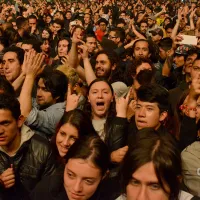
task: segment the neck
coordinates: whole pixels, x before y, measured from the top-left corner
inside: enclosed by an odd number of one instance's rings
[[[19,147],[21,142],[21,134],[22,133],[18,132],[13,140],[14,141],[11,141],[8,145],[4,146],[2,146],[2,148],[7,154],[11,156],[15,154]]]
[[[187,83],[191,81],[191,77],[189,73],[186,73],[185,77],[186,76],[185,78],[186,80],[186,84]]]
[[[21,37],[23,37],[23,30],[22,29],[18,29],[18,32]]]

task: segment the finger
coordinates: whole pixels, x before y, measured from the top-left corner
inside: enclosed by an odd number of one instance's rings
[[[131,93],[131,89],[130,88],[126,97],[126,101],[128,104],[130,97]]]
[[[15,175],[13,174],[9,174],[11,175],[3,176],[2,177],[2,181],[5,182],[10,180],[15,179]]]
[[[71,88],[69,83],[68,86],[67,97],[71,95]]]
[[[15,179],[14,179],[4,182],[4,185],[8,185],[6,186],[11,185],[15,183]]]

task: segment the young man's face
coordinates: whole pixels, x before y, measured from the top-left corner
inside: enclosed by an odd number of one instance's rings
[[[111,40],[116,44],[120,43],[119,42],[119,37],[117,37],[115,31],[110,31],[109,36],[108,34],[108,39]]]
[[[148,28],[148,27],[147,23],[141,23],[140,29],[141,33],[147,34],[146,33],[146,32]]]
[[[168,28],[167,30],[166,28],[166,37],[171,37],[171,36],[173,29],[172,28]]]
[[[37,22],[37,20],[35,19],[29,19],[29,26],[32,27],[36,28]]]
[[[55,36],[60,29],[61,29],[61,25],[56,23],[54,23],[53,26],[53,33]]]
[[[101,31],[104,32],[106,31],[106,24],[103,22],[102,21],[99,25]]]
[[[167,116],[163,113],[165,112],[161,113],[160,114],[160,110],[157,103],[144,102],[139,100],[137,100],[137,102],[135,112],[135,119],[136,125],[139,130],[143,128],[151,128],[158,129],[161,124],[161,123],[166,117]]]
[[[42,78],[40,78],[38,82],[37,89],[37,94],[36,98],[38,105],[40,105],[41,108],[46,108],[56,103],[56,98],[53,98],[53,97],[50,91],[49,92],[45,86],[44,82]]]
[[[4,109],[0,109],[0,145],[2,148],[7,147],[8,147],[13,144],[16,140],[16,139],[19,135],[20,131],[19,131],[22,124],[23,123],[21,119],[17,120],[14,118],[10,110]]]
[[[99,54],[96,59],[95,71],[96,75],[98,78],[103,77],[108,78],[110,76],[112,68],[110,61],[108,58],[109,57],[105,54]]]
[[[149,51],[149,45],[147,41],[139,41],[137,42],[136,43],[134,49],[133,56],[137,59],[142,58],[140,57],[144,58],[148,58],[150,56]]]
[[[89,53],[93,53],[97,46],[97,43],[95,38],[93,37],[87,37],[86,42],[86,46],[88,47],[88,51]]]
[[[12,82],[16,80],[20,74],[21,72],[21,66],[16,53],[14,52],[6,52],[3,56],[3,60],[2,64],[4,69],[4,73],[6,78],[9,82]]]

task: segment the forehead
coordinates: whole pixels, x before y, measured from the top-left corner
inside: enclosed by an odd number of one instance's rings
[[[0,123],[2,121],[9,120],[13,120],[14,118],[10,110],[6,109],[0,109]]]
[[[56,23],[53,23],[53,26],[56,26],[59,27],[57,26],[61,27],[61,25]]]
[[[115,31],[110,31],[110,35],[115,35]]]
[[[137,105],[138,104],[145,107],[149,106],[153,107],[158,108],[158,103],[154,102],[153,103],[149,102],[145,102],[138,99],[137,101]]]
[[[59,45],[62,45],[60,44],[64,45],[68,45],[70,43],[66,40],[61,40],[60,42],[59,40]]]
[[[3,59],[17,59],[17,54],[14,52],[7,52],[3,55]]]
[[[109,61],[108,56],[105,54],[99,54],[96,59],[96,61],[104,60],[105,61]]]
[[[103,81],[98,81],[100,82],[96,82],[91,86],[90,90],[97,89],[106,89],[111,90],[109,85],[105,82]]]
[[[154,183],[158,182],[158,179],[155,172],[154,166],[152,162],[148,162],[150,163],[147,163],[138,168],[132,175],[132,177],[142,182],[148,182],[146,183],[152,182],[156,182]]]
[[[100,169],[95,166],[90,160],[86,160],[80,159],[70,158],[72,159],[69,159],[66,165],[66,168],[70,170],[76,174],[77,175],[82,176],[80,177],[85,177],[89,178],[90,177],[92,178],[100,175]]]
[[[140,47],[141,48],[145,47],[148,48],[148,42],[146,41],[138,41],[137,43],[136,41],[135,47]]]
[[[193,66],[197,66],[200,67],[200,60],[195,60],[193,64]]]
[[[93,37],[87,37],[87,42],[96,42],[96,39]]]
[[[29,22],[34,23],[36,22],[36,19],[31,18],[30,20],[29,18]]]

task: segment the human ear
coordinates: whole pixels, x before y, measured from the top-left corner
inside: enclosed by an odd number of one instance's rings
[[[17,124],[18,128],[21,128],[25,120],[25,117],[22,115],[20,115],[17,121]]]
[[[161,122],[165,120],[167,118],[168,114],[168,112],[167,111],[163,111],[160,115],[159,121]]]

